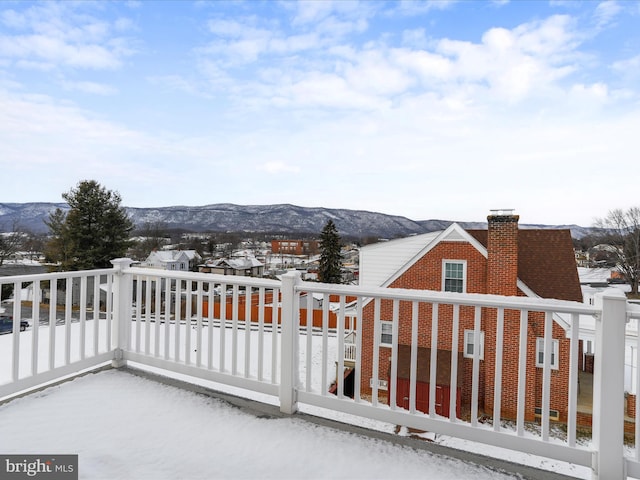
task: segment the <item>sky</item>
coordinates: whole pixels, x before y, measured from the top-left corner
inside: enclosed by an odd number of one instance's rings
[[[638,206],[638,133],[640,129],[640,2],[555,1],[274,1],[0,2],[0,167],[3,179],[0,203],[61,202],[63,193],[89,178],[121,194],[123,205],[131,207],[194,206],[222,203],[249,205],[286,203],[310,207],[344,208],[400,215],[416,220],[483,221],[491,209],[515,209],[522,223],[590,225],[613,209]]]

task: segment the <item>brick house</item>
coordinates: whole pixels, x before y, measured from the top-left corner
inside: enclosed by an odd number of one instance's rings
[[[315,240],[292,240],[271,240],[271,250],[273,254],[303,255],[314,255],[319,253],[319,242]]]
[[[578,277],[570,230],[518,229],[518,216],[507,211],[489,215],[487,230],[466,230],[454,223],[445,230],[362,247],[360,259],[360,285],[373,286],[557,299],[582,302],[582,294]],[[445,396],[435,403],[448,405],[449,390],[456,387],[463,414],[469,411],[471,400],[471,382],[474,342],[479,341],[480,368],[478,410],[492,413],[495,363],[496,312],[492,309],[482,309],[480,338],[474,337],[474,312],[472,308],[461,306],[459,314],[458,356],[460,360],[457,385],[448,385],[450,363],[437,361],[437,393]],[[529,313],[527,343],[527,386],[525,420],[532,420],[539,414],[542,394],[542,372],[544,324],[544,313]],[[561,318],[554,317],[552,335],[551,418],[566,421],[569,356],[569,341],[566,337],[568,326]],[[519,313],[506,310],[504,316],[504,352],[501,405],[503,418],[516,418],[516,409],[520,320]],[[391,301],[380,304],[378,383],[380,400],[387,400],[385,389],[390,371],[391,343],[393,315]],[[374,305],[371,301],[363,307],[361,393],[371,395],[373,363]],[[402,372],[407,370],[403,354],[411,342],[411,304],[400,301],[398,333],[399,359],[397,369],[397,405],[402,406],[408,394]],[[440,304],[438,314],[437,358],[451,358],[453,307]],[[418,340],[418,371],[429,369],[420,359],[430,357],[432,305],[420,306]],[[421,381],[418,377],[417,405],[427,405],[425,397],[420,398]],[[447,416],[449,411],[437,413]]]

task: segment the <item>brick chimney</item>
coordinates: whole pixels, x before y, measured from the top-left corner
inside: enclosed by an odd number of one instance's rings
[[[492,210],[488,218],[488,232],[487,249],[488,253],[487,264],[487,294],[493,294],[515,296],[517,292],[518,264],[518,224],[519,216],[513,214],[513,210]]]

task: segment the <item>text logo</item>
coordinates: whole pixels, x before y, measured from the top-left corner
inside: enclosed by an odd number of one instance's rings
[[[78,480],[78,455],[0,455],[0,480],[27,480],[31,479],[64,480]]]

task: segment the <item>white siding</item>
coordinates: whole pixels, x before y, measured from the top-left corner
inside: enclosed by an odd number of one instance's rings
[[[437,231],[376,244],[364,246],[360,251],[360,278],[359,283],[363,286],[380,286],[394,274],[404,266],[422,250],[427,245],[443,232]]]

